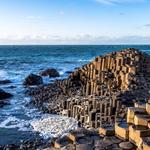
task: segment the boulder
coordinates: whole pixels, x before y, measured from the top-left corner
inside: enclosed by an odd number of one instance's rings
[[[4,91],[5,90],[0,89],[0,100],[1,100],[12,97],[13,95]]]
[[[11,81],[6,79],[7,80],[0,80],[0,84],[6,84],[13,83]]]
[[[11,89],[13,89],[17,87],[13,85],[12,85],[7,87]]]
[[[94,148],[94,146],[90,144],[79,144],[77,145],[76,146],[76,150],[93,150]]]
[[[69,144],[66,146],[61,148],[61,150],[75,150],[75,145],[73,144]]]
[[[16,146],[17,145],[12,144],[8,145],[7,144],[4,148],[4,150],[15,150],[19,148]]]
[[[57,70],[53,68],[48,68],[50,69],[47,69],[39,73],[41,76],[45,76],[54,77],[59,77],[60,76],[58,71]]]
[[[125,150],[132,150],[133,148],[133,144],[129,142],[122,142],[119,144],[120,148],[121,148]]]
[[[42,77],[34,74],[30,74],[30,75],[26,77],[24,83],[23,84],[28,86],[33,85],[38,85],[43,84],[43,80]]]
[[[1,109],[4,105],[8,105],[10,103],[4,99],[6,99],[12,97],[13,95],[4,91],[5,90],[0,89],[0,107]]]

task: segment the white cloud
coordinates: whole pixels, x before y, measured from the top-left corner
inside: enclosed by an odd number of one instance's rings
[[[147,27],[150,27],[150,24],[146,24],[143,26]]]
[[[104,4],[113,5],[125,3],[139,3],[148,1],[146,0],[94,0],[94,1]]]
[[[29,15],[31,16],[26,16],[25,19],[32,20],[41,20],[45,18],[41,16],[37,16]]]
[[[23,37],[17,36],[8,36],[4,38],[0,38],[0,44],[150,44],[150,36],[135,36],[137,35],[129,36],[112,37],[106,36],[94,36],[90,35],[86,34],[88,35],[78,35],[70,37],[68,36],[64,37],[64,36],[43,35],[35,35],[33,36],[27,35]]]

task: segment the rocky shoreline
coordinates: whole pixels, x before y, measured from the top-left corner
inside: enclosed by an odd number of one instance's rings
[[[36,145],[34,140],[32,144],[33,147],[28,147],[30,142],[15,148],[20,150],[31,149],[53,150],[57,149],[68,150],[103,150],[107,149],[120,150],[126,149],[131,150],[137,149],[146,150],[150,149],[149,128],[150,126],[149,121],[150,109],[149,105],[150,101],[150,56],[134,48],[130,48],[117,52],[113,52],[104,56],[98,56],[91,62],[75,70],[74,72],[70,73],[68,78],[63,80],[55,80],[54,82],[47,85],[43,85],[42,77],[34,74],[29,75],[25,80],[24,85],[28,86],[26,94],[31,96],[31,102],[27,105],[31,105],[35,106],[45,113],[56,114],[75,118],[78,122],[79,128],[70,132],[68,135],[52,139],[47,142],[43,144]],[[47,69],[39,74],[42,75],[52,77],[59,76],[56,70]],[[30,85],[39,85],[36,87],[30,87]],[[3,149],[11,150],[11,148],[3,148]]]
[[[32,98],[32,104],[33,104],[45,112],[57,114],[65,115],[69,117],[73,117],[80,121],[81,125],[85,126],[87,119],[90,119],[89,123],[87,126],[95,128],[101,124],[106,123],[110,123],[115,120],[116,117],[120,117],[125,118],[126,114],[126,106],[133,106],[135,101],[139,101],[146,102],[150,97],[149,89],[150,85],[150,79],[149,75],[150,71],[150,56],[137,50],[138,49],[131,49],[133,48],[111,53],[104,56],[100,56],[96,57],[94,61],[82,67],[77,69],[72,73],[71,73],[67,79],[61,80],[57,80],[53,83],[46,86],[42,85],[36,88],[30,89],[28,93]],[[98,123],[95,119],[96,116],[101,118],[99,124],[95,125],[93,121],[96,123]]]
[[[149,102],[150,94],[149,90],[150,84],[150,56],[134,48],[130,48],[117,52],[115,52],[101,56],[96,57],[94,61],[82,67],[77,69],[73,73],[72,72],[66,80],[56,81],[52,84],[46,86],[42,86],[32,90],[29,93],[32,98],[32,104],[38,107],[45,112],[57,114],[75,118],[79,121],[79,125],[87,129],[97,129],[101,127],[104,127],[110,124],[114,127],[117,119],[126,120],[128,107],[133,107],[137,103],[143,103],[145,104]]]

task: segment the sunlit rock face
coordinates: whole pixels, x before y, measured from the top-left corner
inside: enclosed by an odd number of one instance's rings
[[[97,56],[94,60],[71,73],[67,79],[62,80],[54,82],[54,84],[48,86],[42,89],[37,89],[36,93],[40,93],[32,96],[34,97],[33,102],[40,105],[37,106],[44,108],[46,103],[46,112],[59,114],[64,115],[75,118],[84,126],[97,128],[104,124],[111,124],[115,122],[116,117],[126,118],[126,108],[132,106],[135,101],[147,101],[150,97],[150,75],[150,56],[136,49],[132,48],[129,48],[124,50],[110,53],[103,56]]]
[[[133,48],[129,48],[121,51],[109,53],[104,56],[99,56],[94,59],[91,63],[87,64],[73,72],[68,79],[67,79],[60,84],[63,90],[73,85],[77,85],[80,87],[80,91],[81,95],[79,96],[74,96],[62,102],[60,106],[61,110],[62,108],[68,110],[68,116],[77,118],[85,127],[87,125],[91,127],[97,128],[106,123],[114,123],[116,117],[126,118],[126,106],[133,106],[134,101],[147,101],[150,97],[149,89],[150,87],[150,56],[138,50]]]
[[[130,90],[134,90],[140,87],[146,88],[150,86],[149,83],[150,83],[149,79],[150,67],[150,56],[146,54],[141,52],[138,50],[133,48],[129,48],[121,51],[109,53],[104,56],[99,56],[95,58],[95,60],[88,64],[76,70],[76,71],[71,74],[70,79],[74,80],[78,79],[82,85],[83,89],[82,91],[84,95],[90,95],[95,94],[101,96],[105,95],[109,92],[119,91],[124,92]]]

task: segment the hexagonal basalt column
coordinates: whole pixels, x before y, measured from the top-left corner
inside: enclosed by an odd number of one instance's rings
[[[119,122],[116,122],[115,125],[115,135],[119,137],[124,140],[128,140],[129,138],[129,131],[127,123],[123,121]]]

